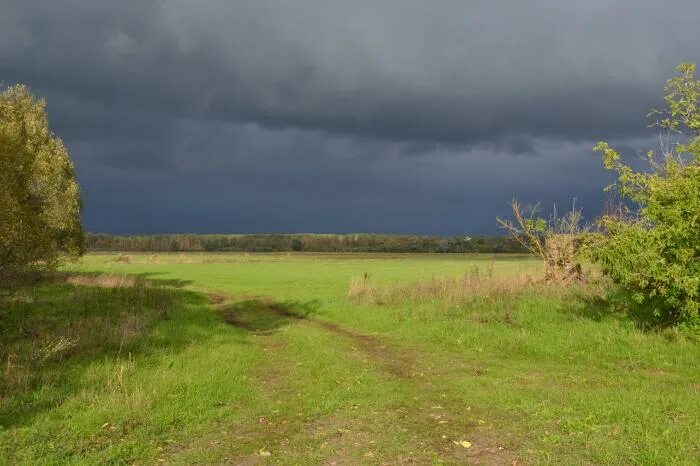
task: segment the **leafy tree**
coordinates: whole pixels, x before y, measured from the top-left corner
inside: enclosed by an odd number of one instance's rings
[[[54,266],[62,255],[77,256],[83,252],[83,232],[80,217],[81,205],[79,187],[74,175],[73,165],[61,140],[50,132],[45,107],[45,102],[34,97],[25,86],[18,85],[6,89],[0,95],[0,286],[28,271],[45,269]]]
[[[602,154],[604,168],[617,173],[617,182],[607,189],[616,190],[621,200],[621,207],[614,213],[603,216],[600,222],[602,234],[593,236],[588,248],[590,255],[614,281],[631,291],[635,300],[649,306],[662,322],[670,324],[681,323],[692,326],[700,326],[700,109],[698,105],[700,82],[695,80],[695,65],[683,64],[677,68],[679,75],[669,80],[666,87],[666,110],[651,112],[661,117],[654,125],[662,130],[661,147],[659,151],[649,151],[646,156],[650,166],[647,170],[637,171],[622,162],[621,155],[604,142],[598,143],[595,149]]]

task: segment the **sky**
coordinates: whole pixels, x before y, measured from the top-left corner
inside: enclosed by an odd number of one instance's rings
[[[634,162],[640,149],[655,148],[657,136],[645,114],[663,104],[663,86],[679,62],[700,62],[700,2],[696,0],[294,0],[0,0],[0,81],[6,85],[22,82],[46,100],[52,130],[64,141],[75,164],[84,199],[84,224],[88,231],[118,233],[184,233],[365,232],[450,235],[499,233],[495,217],[507,215],[511,198],[561,210],[575,201],[591,219],[604,204],[603,188],[612,180],[592,148],[597,140],[608,140]]]

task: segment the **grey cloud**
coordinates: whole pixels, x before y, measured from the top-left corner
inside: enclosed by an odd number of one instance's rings
[[[257,123],[273,127],[298,127],[396,139],[495,141],[510,134],[531,134],[544,137],[591,138],[598,134],[629,135],[639,131],[641,114],[657,101],[659,87],[678,61],[697,59],[700,30],[694,26],[700,7],[695,1],[663,2],[648,0],[565,2],[547,0],[490,2],[474,1],[313,1],[281,2],[269,0],[240,1],[206,0],[194,2],[164,0],[113,2],[11,2],[3,7],[2,73],[15,75],[43,87],[79,94],[101,102],[122,102],[151,111],[176,112],[182,116]],[[673,36],[658,24],[673,24]]]

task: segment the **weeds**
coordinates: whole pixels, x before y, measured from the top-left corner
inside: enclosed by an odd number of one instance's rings
[[[373,300],[375,289],[369,285],[369,280],[370,276],[366,271],[362,277],[352,276],[350,282],[347,294],[348,298],[356,300]]]
[[[135,369],[135,364],[131,353],[129,352],[126,360],[122,360],[118,354],[114,367],[110,368],[107,379],[107,388],[110,393],[120,392],[124,391],[127,378]]]

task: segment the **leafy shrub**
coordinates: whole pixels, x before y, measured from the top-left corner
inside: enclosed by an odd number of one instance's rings
[[[606,143],[600,141],[595,149],[602,154],[604,167],[617,174],[617,182],[607,189],[617,190],[622,204],[616,213],[603,216],[600,222],[600,234],[592,236],[587,248],[591,258],[601,266],[603,272],[630,291],[636,302],[649,306],[662,323],[700,327],[700,109],[698,105],[700,82],[694,79],[695,65],[685,64],[678,67],[679,75],[669,80],[666,87],[666,110],[651,112],[662,117],[653,125],[662,129],[661,151],[649,151],[646,156],[649,163],[649,170],[637,171],[622,162],[620,155]]]

